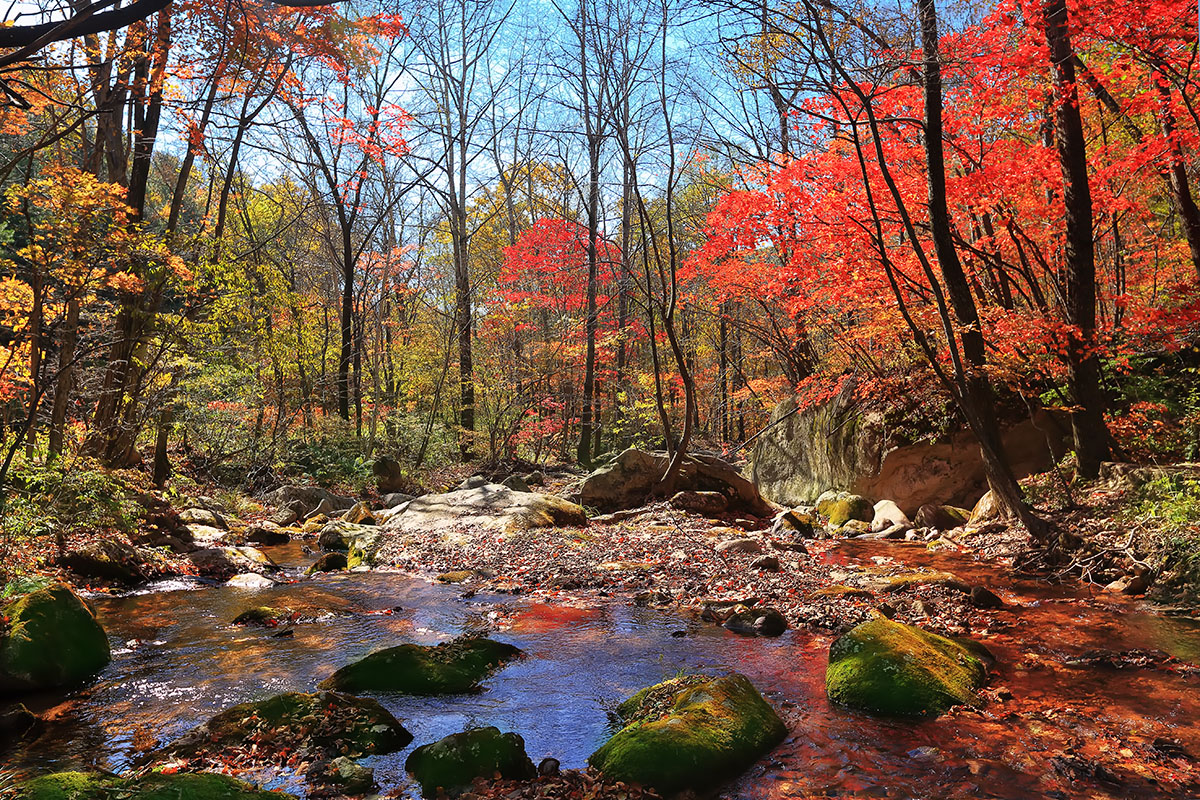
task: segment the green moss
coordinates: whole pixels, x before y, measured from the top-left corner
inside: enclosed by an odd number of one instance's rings
[[[463,583],[471,579],[474,574],[471,570],[457,570],[443,573],[437,576],[437,580],[442,583],[452,584]]]
[[[969,592],[971,587],[951,573],[945,572],[912,572],[894,576],[888,579],[879,589],[885,593],[893,593],[923,586],[942,586],[964,592]]]
[[[101,800],[110,788],[114,788],[120,781],[116,778],[95,773],[65,772],[40,777],[28,781],[21,786],[17,795],[18,800]]]
[[[361,660],[340,669],[320,684],[321,688],[354,692],[361,691],[387,691],[418,695],[431,695],[461,693],[478,690],[478,682],[502,665],[520,654],[520,650],[511,645],[484,638],[468,638],[433,646],[407,644],[375,652]]]
[[[445,737],[437,742],[416,748],[405,761],[405,769],[413,774],[421,785],[423,796],[436,797],[440,790],[447,791],[467,786],[478,777],[491,778],[497,774],[505,780],[529,779],[536,776],[536,770],[526,752],[523,738],[516,733],[502,733],[494,727],[472,729]]]
[[[869,522],[874,518],[874,508],[872,503],[864,497],[841,492],[837,496],[823,500],[816,505],[816,512],[827,519],[831,527],[838,528],[853,520]]]
[[[831,701],[843,706],[886,715],[909,716],[937,716],[953,706],[971,702],[975,693],[987,679],[980,645],[963,643],[881,617],[861,624],[837,639],[831,647],[826,675],[826,691]]]
[[[110,654],[107,637],[92,611],[69,587],[59,584],[36,591],[8,605],[3,612],[9,624],[0,645],[0,689],[21,690],[61,687],[80,683],[109,664]]]
[[[666,795],[690,789],[709,790],[738,774],[781,741],[787,733],[783,723],[746,677],[735,674],[713,679],[686,676],[640,691],[618,708],[628,724],[589,758],[589,764],[613,780],[642,783]]]
[[[227,709],[182,737],[166,749],[166,754],[198,760],[208,758],[218,763],[223,763],[222,754],[227,751],[244,757],[247,742],[260,741],[275,749],[306,749],[332,755],[360,756],[393,752],[406,746],[413,738],[395,717],[375,700],[333,692],[298,693],[290,692],[261,701],[240,704]]]
[[[123,800],[279,800],[290,795],[264,791],[228,776],[210,773],[184,773],[169,775],[151,773],[139,778],[127,780],[95,773],[68,772],[44,776],[27,782],[18,791],[17,800],[108,800],[119,797]]]

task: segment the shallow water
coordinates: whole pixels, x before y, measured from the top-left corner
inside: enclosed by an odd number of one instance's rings
[[[1051,768],[1053,756],[1072,746],[1081,754],[1167,736],[1200,755],[1198,678],[1166,671],[1063,667],[1062,663],[1091,649],[1157,648],[1185,660],[1200,662],[1200,628],[1193,621],[1157,616],[1122,598],[1095,599],[1092,592],[1003,577],[996,568],[953,553],[930,555],[923,548],[893,544],[839,543],[825,557],[843,563],[865,563],[881,557],[952,570],[967,581],[988,584],[1015,607],[995,615],[1011,626],[979,635],[1001,660],[993,683],[1011,688],[1014,701],[922,722],[881,720],[832,707],[825,698],[823,680],[829,635],[794,630],[775,640],[743,638],[671,610],[639,609],[597,597],[567,605],[492,594],[460,599],[460,589],[388,572],[329,574],[256,592],[179,581],[125,597],[94,599],[113,646],[113,661],[88,691],[34,698],[28,705],[54,718],[41,737],[0,756],[0,769],[22,775],[72,768],[127,769],[150,746],[165,744],[229,705],[292,690],[310,690],[336,668],[381,647],[407,642],[435,643],[469,630],[484,630],[523,649],[527,656],[499,671],[478,694],[431,698],[376,695],[415,736],[413,747],[479,723],[520,732],[534,761],[552,755],[566,767],[580,767],[610,733],[607,711],[635,690],[683,671],[738,670],[748,675],[780,711],[791,731],[786,742],[723,793],[728,797],[765,798],[820,796],[1019,798],[1048,796],[1165,797],[1164,789],[1134,771],[1119,787],[1067,777]],[[229,621],[249,606],[290,604],[322,605],[348,613],[293,627],[291,638],[276,638],[271,630],[233,626]],[[403,796],[418,796],[402,770],[407,751],[366,760],[384,788],[403,787]],[[298,565],[305,559],[295,544],[270,550],[280,563]],[[304,790],[292,776],[255,776],[288,790]],[[1114,732],[1127,731],[1128,741],[1115,742]]]

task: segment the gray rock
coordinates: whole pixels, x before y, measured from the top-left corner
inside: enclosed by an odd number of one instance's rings
[[[527,485],[531,487],[537,487],[544,486],[545,482],[545,475],[540,471],[535,470],[527,474],[524,479]]]
[[[219,513],[203,508],[189,508],[179,513],[180,520],[186,524],[196,524],[224,530],[228,530],[228,524],[225,518]]]
[[[587,525],[586,515],[581,507],[555,496],[536,493],[517,492],[496,483],[474,488],[421,496],[410,502],[403,513],[389,518],[382,528],[385,534],[439,536],[454,539],[482,530],[512,532],[546,527]]]
[[[265,520],[277,526],[282,527],[290,526],[299,519],[299,515],[294,509],[284,507],[279,509]]]
[[[209,526],[198,524],[189,524],[187,529],[191,535],[193,541],[197,546],[204,547],[211,547],[225,542],[228,535],[227,531]]]
[[[622,452],[610,463],[593,471],[583,482],[580,489],[581,504],[605,513],[643,505],[667,469],[669,458],[665,452],[649,452],[631,448]],[[684,457],[676,486],[681,491],[719,492],[729,498],[730,505],[761,517],[772,517],[776,510],[763,500],[754,484],[740,473],[734,465],[712,456],[692,454]]]
[[[236,574],[250,572],[261,573],[279,571],[278,565],[260,551],[252,547],[213,547],[192,552],[187,556],[199,574],[211,577],[228,578]]]
[[[335,494],[321,487],[311,486],[288,485],[267,494],[264,499],[270,505],[292,509],[301,517],[314,515],[314,511],[323,501],[327,501],[327,507],[333,510],[349,509],[356,502],[353,498]]]
[[[675,494],[669,501],[670,505],[677,509],[703,515],[712,515],[719,514],[727,510],[729,505],[728,498],[720,492],[706,491],[682,491]]]
[[[501,482],[501,485],[508,487],[514,491],[523,492],[530,492],[530,487],[526,481],[520,475],[510,475]]]
[[[775,556],[768,555],[758,558],[750,564],[751,568],[762,571],[778,571],[782,568],[779,559]]]
[[[384,509],[391,509],[408,502],[414,499],[412,495],[396,492],[385,494],[380,498],[380,507]]]
[[[481,488],[490,484],[487,478],[481,475],[472,475],[460,483],[455,490],[465,490]]]
[[[721,541],[715,547],[715,551],[720,554],[729,554],[738,553],[752,555],[762,554],[764,548],[761,543],[757,539],[747,538],[740,538]]]
[[[225,584],[228,587],[247,590],[259,590],[271,588],[277,585],[277,582],[263,575],[257,573],[249,572],[236,575],[229,579]]]
[[[911,527],[912,523],[908,516],[892,500],[881,500],[874,504],[874,515],[870,522],[872,532],[878,532],[898,526]]]

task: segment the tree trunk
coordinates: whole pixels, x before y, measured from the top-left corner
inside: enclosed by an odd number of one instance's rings
[[[1096,281],[1092,204],[1088,176],[1086,147],[1079,108],[1079,98],[1069,36],[1066,0],[1044,0],[1043,8],[1045,33],[1059,97],[1055,113],[1055,137],[1064,184],[1064,201],[1066,214],[1065,293],[1067,322],[1076,328],[1068,345],[1069,385],[1077,408],[1071,415],[1073,437],[1081,476],[1092,478],[1098,475],[1100,463],[1110,456],[1108,431],[1103,418],[1104,398],[1100,384],[1100,363],[1095,351]]]

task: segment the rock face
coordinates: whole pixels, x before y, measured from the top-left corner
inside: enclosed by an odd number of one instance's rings
[[[59,584],[35,591],[7,605],[3,612],[7,625],[0,639],[0,692],[27,691],[71,686],[82,682],[109,664],[110,652],[107,637],[92,611],[68,586]]]
[[[162,755],[185,758],[200,763],[225,763],[244,764],[248,757],[245,745],[248,740],[261,742],[256,758],[270,760],[272,752],[304,750],[309,759],[328,758],[343,755],[353,758],[389,753],[403,748],[413,739],[396,718],[376,701],[335,692],[322,691],[313,693],[288,692],[262,701],[239,704],[227,709],[185,735],[162,751]]]
[[[471,729],[445,737],[437,742],[416,748],[406,759],[405,768],[419,781],[424,797],[433,797],[469,786],[477,778],[491,779],[496,776],[506,780],[524,780],[536,777],[537,771],[525,750],[524,740],[517,733],[501,733],[495,726]]]
[[[406,644],[373,653],[359,661],[341,668],[320,684],[321,688],[352,692],[369,691],[386,691],[417,695],[431,695],[465,693],[478,689],[478,683],[504,664],[520,655],[521,651],[514,646],[488,639],[472,637],[432,646]]]
[[[985,683],[987,672],[983,658],[985,652],[981,646],[950,639],[907,625],[879,617],[860,624],[834,641],[831,647],[826,675],[826,691],[831,701],[843,706],[879,714],[901,716],[937,716],[953,706],[970,702],[979,688]]]
[[[16,792],[16,800],[107,800],[118,797],[128,800],[171,800],[177,798],[191,800],[279,800],[293,795],[265,791],[226,775],[211,773],[180,773],[168,775],[154,772],[139,777],[127,779],[96,773],[67,772],[43,776],[26,782]]]
[[[888,426],[881,414],[860,412],[852,383],[826,404],[795,413],[796,402],[788,399],[773,410],[768,428],[754,443],[749,474],[766,499],[786,506],[811,505],[822,492],[832,487],[872,498],[890,498],[910,516],[926,503],[951,503],[970,508],[987,489],[978,446],[969,432],[958,432],[932,443],[911,444],[900,439]],[[1027,420],[1004,430],[1003,443],[1017,477],[1048,469],[1062,453],[1060,436],[1052,433],[1059,430],[1049,416],[1040,416],[1035,424]],[[1046,432],[1051,431],[1057,451],[1052,454],[1046,445]]]
[[[679,678],[640,691],[617,708],[625,726],[589,758],[589,765],[613,780],[642,783],[667,796],[685,790],[709,790],[737,775],[781,741],[787,733],[783,723],[746,677],[736,674],[723,677],[692,676]]]
[[[456,529],[471,528],[513,532],[545,527],[586,526],[586,515],[582,507],[555,496],[515,491],[499,484],[486,484],[475,488],[459,489],[442,494],[423,495],[410,502],[403,512],[389,518],[382,528],[388,533],[431,535],[453,535]]]

